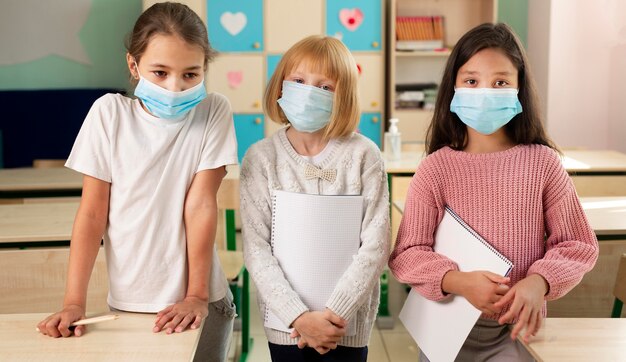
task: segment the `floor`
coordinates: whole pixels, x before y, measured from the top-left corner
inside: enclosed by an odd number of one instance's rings
[[[380,330],[376,327],[372,332],[369,344],[369,351],[368,360],[376,362],[414,362],[418,361],[418,350],[417,346],[401,323],[397,318],[403,302],[406,297],[405,287],[391,278],[389,289],[389,306],[391,314],[395,316],[393,329]],[[251,291],[251,335],[254,341],[251,352],[247,360],[250,362],[271,362],[267,345],[267,340],[264,333],[256,302],[256,292],[253,285]],[[229,361],[238,361],[241,348],[241,336],[239,331],[234,332],[229,355]]]

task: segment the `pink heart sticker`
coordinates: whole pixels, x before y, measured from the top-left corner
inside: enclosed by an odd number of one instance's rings
[[[339,16],[341,24],[350,31],[354,31],[362,24],[364,16],[362,12],[358,7],[353,9],[340,9]]]
[[[243,72],[241,71],[228,71],[227,76],[228,84],[230,88],[234,89],[238,88],[241,83],[243,79]]]

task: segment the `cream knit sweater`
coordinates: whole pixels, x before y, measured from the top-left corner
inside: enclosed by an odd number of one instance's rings
[[[259,308],[263,312],[267,306],[287,325],[291,325],[294,320],[308,309],[301,299],[290,286],[276,260],[272,255],[270,246],[271,214],[271,195],[273,190],[282,190],[301,193],[327,195],[364,195],[364,209],[361,233],[361,246],[352,263],[340,279],[326,305],[329,309],[348,321],[356,320],[357,335],[344,337],[338,345],[353,347],[367,346],[379,303],[379,278],[386,263],[390,250],[388,185],[380,150],[369,140],[358,133],[336,141],[332,148],[317,166],[323,169],[336,169],[336,179],[333,183],[320,179],[305,179],[304,172],[307,161],[293,150],[283,128],[271,137],[260,141],[252,146],[243,159],[240,178],[241,213],[245,264],[257,288]],[[265,331],[269,342],[277,344],[296,344],[298,340],[290,338],[288,333],[266,328]]]

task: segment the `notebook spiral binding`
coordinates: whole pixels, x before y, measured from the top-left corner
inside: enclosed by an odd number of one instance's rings
[[[488,242],[483,238],[474,230],[470,226],[466,224],[464,220],[453,211],[449,206],[445,206],[445,211],[449,213],[457,222],[471,234],[479,241],[486,246],[497,256],[504,261],[511,267],[513,266],[512,262],[507,258],[503,255]]]

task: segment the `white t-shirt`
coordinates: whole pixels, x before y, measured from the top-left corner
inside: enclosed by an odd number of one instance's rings
[[[183,209],[185,198],[195,174],[200,171],[237,163],[237,146],[230,104],[224,96],[212,93],[180,120],[166,120],[152,116],[143,109],[139,101],[117,94],[107,94],[95,101],[82,126],[67,162],[66,166],[84,174],[111,183],[108,222],[104,235],[104,241],[109,278],[108,304],[116,309],[141,312],[156,312],[183,299],[186,293],[188,274],[185,229],[183,219]],[[209,295],[211,302],[225,297],[228,285],[215,251],[213,256]]]

